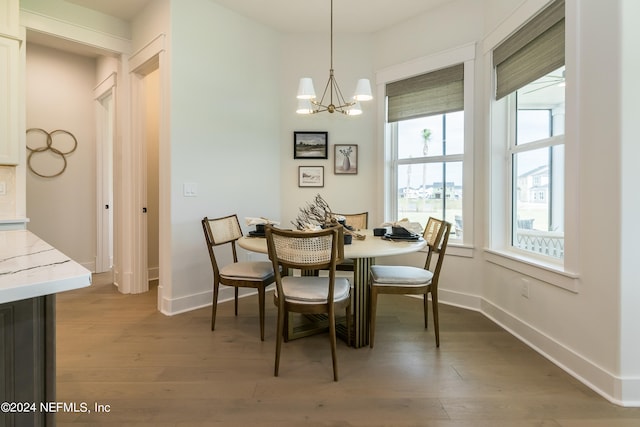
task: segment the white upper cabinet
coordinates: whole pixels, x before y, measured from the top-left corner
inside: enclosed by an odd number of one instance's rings
[[[20,56],[19,45],[19,7],[18,0],[0,0],[0,95],[0,143],[0,165],[16,165],[19,160],[19,86]]]
[[[14,165],[18,164],[19,158],[19,136],[18,132],[20,115],[19,114],[19,40],[0,37],[0,93],[4,95],[0,97],[0,165]]]

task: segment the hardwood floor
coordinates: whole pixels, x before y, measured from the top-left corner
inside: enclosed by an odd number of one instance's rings
[[[499,427],[506,426],[623,427],[640,426],[640,408],[621,408],[605,400],[480,314],[449,306],[441,305],[441,347],[437,350],[432,330],[423,330],[420,301],[403,296],[386,295],[380,298],[375,348],[352,349],[338,342],[339,383],[333,382],[329,343],[325,334],[284,343],[279,377],[273,377],[275,346],[275,309],[270,292],[267,301],[265,341],[260,341],[256,296],[241,299],[238,318],[233,315],[233,302],[220,304],[215,332],[210,331],[210,307],[170,317],[156,312],[156,291],[138,295],[121,295],[112,285],[97,278],[91,287],[57,295],[57,401],[87,404],[92,413],[58,412],[57,426],[303,426],[376,426]],[[96,402],[109,412],[95,412]]]

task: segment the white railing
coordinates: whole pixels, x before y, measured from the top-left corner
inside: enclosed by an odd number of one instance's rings
[[[518,229],[516,233],[516,242],[514,242],[514,246],[524,250],[556,258],[563,258],[564,254],[564,234],[560,232],[549,232],[534,230]]]

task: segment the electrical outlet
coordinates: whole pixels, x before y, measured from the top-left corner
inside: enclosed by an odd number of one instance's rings
[[[521,281],[521,294],[523,297],[528,299],[529,298],[530,286],[530,282],[528,279],[524,278],[522,278]]]

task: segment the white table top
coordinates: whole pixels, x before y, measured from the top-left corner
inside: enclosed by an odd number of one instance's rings
[[[0,303],[4,303],[56,293],[89,286],[91,282],[91,272],[42,240],[32,233],[26,230],[12,230],[10,231],[0,231]]]
[[[398,241],[389,241],[373,235],[372,230],[362,230],[357,233],[367,235],[364,240],[353,239],[352,244],[344,246],[344,254],[345,258],[371,258],[394,255],[399,255],[418,251],[426,246],[426,241],[422,240],[416,242]],[[245,236],[238,240],[239,246],[249,251],[266,254],[268,252],[265,238],[257,237],[249,237]]]

